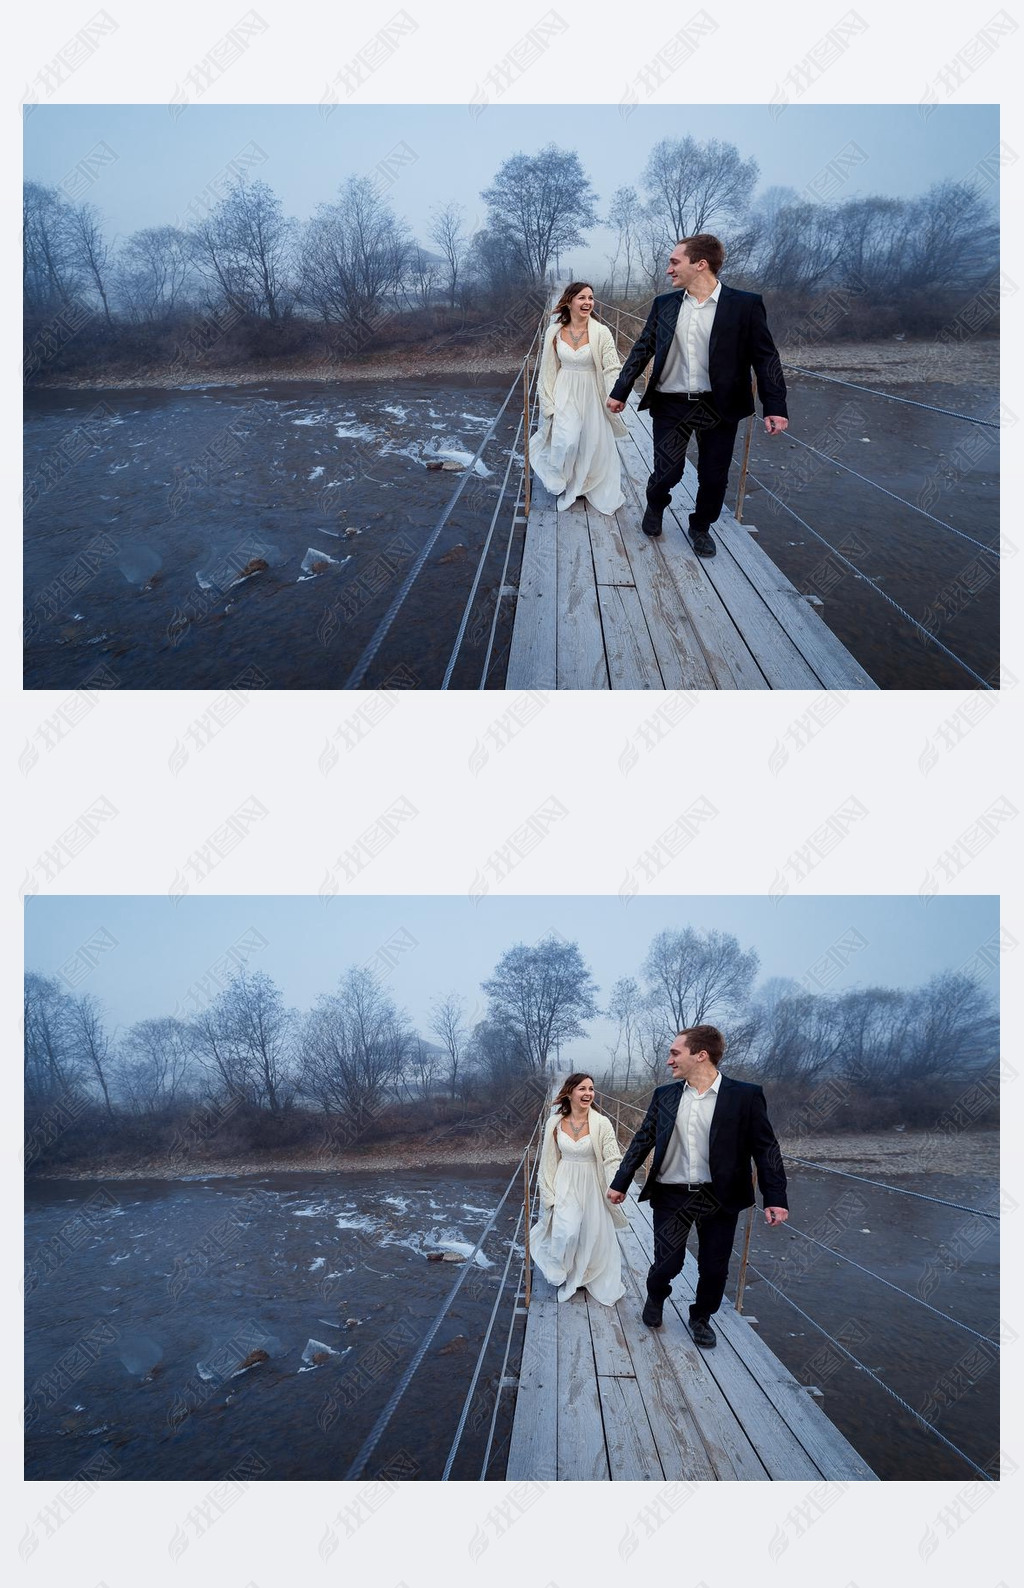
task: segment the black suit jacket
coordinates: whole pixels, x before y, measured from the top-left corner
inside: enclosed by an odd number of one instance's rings
[[[768,1117],[762,1087],[722,1076],[710,1129],[709,1156],[713,1194],[724,1208],[742,1210],[755,1201],[752,1185],[751,1160],[756,1164],[763,1205],[788,1208],[785,1175],[780,1148]],[[639,1199],[650,1199],[672,1132],[685,1082],[674,1081],[655,1090],[646,1114],[611,1183],[611,1189],[627,1192],[635,1173],[653,1147],[654,1157]]]
[[[785,385],[779,356],[768,328],[763,301],[760,295],[722,286],[716,306],[709,347],[709,369],[712,404],[723,419],[736,422],[755,412],[751,386],[751,368],[756,373],[763,414],[788,417]],[[649,408],[669,351],[684,294],[679,288],[655,297],[645,325],[608,396],[624,403],[636,380],[652,357],[654,362],[639,409]]]

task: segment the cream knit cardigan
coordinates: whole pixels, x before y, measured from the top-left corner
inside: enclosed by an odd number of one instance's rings
[[[622,1151],[617,1141],[613,1126],[606,1116],[591,1110],[589,1117],[590,1136],[593,1141],[595,1156],[592,1167],[599,1183],[601,1196],[605,1201],[615,1227],[619,1229],[628,1227],[628,1221],[620,1206],[607,1201],[606,1192],[622,1158]],[[542,1211],[537,1223],[542,1232],[549,1230],[555,1198],[555,1175],[560,1159],[555,1134],[560,1125],[562,1116],[558,1114],[545,1127],[538,1177],[538,1193]]]
[[[626,438],[629,433],[620,416],[612,413],[604,405],[622,365],[611,331],[602,322],[590,321],[588,327],[588,338],[592,353],[594,377],[597,385],[601,408],[617,439]],[[546,445],[550,442],[552,421],[555,408],[555,387],[560,368],[556,346],[556,342],[563,326],[559,322],[546,331],[539,383],[539,404],[541,418],[537,428],[536,440]]]

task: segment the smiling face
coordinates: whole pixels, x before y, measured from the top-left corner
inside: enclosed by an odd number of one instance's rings
[[[675,1080],[691,1081],[703,1065],[707,1065],[709,1070],[713,1070],[707,1051],[702,1049],[698,1054],[691,1053],[687,1036],[679,1035],[670,1048],[667,1066]]]
[[[571,299],[569,305],[571,314],[575,317],[582,318],[589,318],[594,306],[594,295],[591,287],[585,287]]]
[[[685,248],[681,245],[677,245],[670,257],[666,272],[674,287],[682,289],[689,289],[696,278],[707,270],[706,260],[695,264],[691,262]]]
[[[585,1077],[569,1094],[570,1104],[574,1111],[586,1112],[593,1102],[595,1094],[594,1081],[589,1077]]]

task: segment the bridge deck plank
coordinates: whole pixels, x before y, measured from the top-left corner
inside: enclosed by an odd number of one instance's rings
[[[714,1321],[720,1343],[711,1353],[694,1346],[684,1323],[697,1274],[689,1256],[659,1330],[648,1329],[639,1318],[653,1241],[649,1205],[639,1203],[633,1191],[624,1205],[630,1225],[620,1236],[626,1294],[614,1308],[604,1308],[580,1291],[568,1303],[557,1303],[553,1288],[535,1271],[533,1301],[529,1310],[506,1477],[510,1480],[619,1480],[872,1480],[876,1475],[751,1326],[726,1303]]]
[[[614,515],[602,515],[581,502],[558,514],[552,496],[534,480],[505,688],[614,689],[876,688],[868,674],[727,509],[714,530],[720,551],[714,559],[697,559],[683,532],[696,476],[689,463],[660,538],[649,540],[640,529],[652,448],[649,420],[630,404],[624,414],[631,436],[619,444],[626,501]]]

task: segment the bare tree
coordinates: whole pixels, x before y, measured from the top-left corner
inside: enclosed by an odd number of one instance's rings
[[[88,1065],[101,1090],[108,1116],[114,1118],[108,1081],[113,1064],[113,1043],[105,1026],[102,1008],[98,1000],[91,995],[84,995],[70,1001],[68,1007],[68,1026],[70,1038],[75,1045],[83,1062]]]
[[[193,246],[186,233],[172,226],[144,229],[129,236],[123,243],[116,260],[115,272],[116,292],[119,305],[129,320],[135,323],[146,323],[166,318],[187,302],[187,289],[193,277]]]
[[[964,972],[942,972],[910,995],[906,1036],[893,1067],[900,1079],[968,1072],[996,1064],[999,1052],[999,1024],[988,994],[981,984]]]
[[[706,1022],[737,1007],[748,997],[757,973],[759,961],[755,951],[743,952],[734,935],[714,930],[704,932],[688,927],[680,931],[662,931],[651,943],[643,967],[649,997],[666,1030],[670,1026],[672,1036],[687,1027]]]
[[[628,301],[633,274],[638,261],[639,231],[641,219],[641,204],[635,188],[631,186],[621,186],[613,194],[609,210],[608,224],[616,229],[616,247],[614,255],[610,256],[613,288],[617,288],[618,279],[617,272],[624,264],[625,276],[620,295]]]
[[[409,1065],[418,1082],[421,1099],[427,1099],[437,1073],[440,1057],[436,1049],[419,1037],[412,1041],[410,1048]]]
[[[26,1105],[30,1108],[41,1107],[81,1083],[81,1076],[70,1034],[69,1016],[70,998],[55,979],[29,972],[25,977],[24,996],[24,1069]]]
[[[91,281],[100,298],[108,327],[113,325],[108,298],[107,283],[110,266],[110,251],[103,235],[98,211],[90,204],[84,203],[72,209],[69,221],[70,231],[82,270]]]
[[[142,1115],[156,1113],[188,1100],[194,1093],[195,1070],[191,1028],[186,1023],[173,1017],[147,1019],[134,1025],[122,1037],[117,1053],[116,1086],[120,1097],[133,1114]]]
[[[302,1039],[303,1066],[299,1084],[304,1094],[316,1100],[326,1112],[365,1114],[378,1107],[387,1088],[396,1081],[409,1054],[413,1038],[406,1016],[400,1012],[368,969],[353,967],[343,976],[337,994],[322,996],[306,1021]]]
[[[238,1102],[250,1102],[249,1078],[246,1054],[235,1039],[235,1026],[228,1009],[219,996],[197,1015],[192,1022],[194,1053],[206,1076],[211,1093]]]
[[[532,282],[545,280],[550,263],[569,248],[586,243],[584,229],[597,224],[596,196],[576,151],[560,150],[552,143],[533,156],[517,153],[501,165],[491,187],[481,193],[488,207],[487,230],[504,241],[516,260],[523,278]]]
[[[432,1007],[430,1028],[441,1040],[447,1056],[446,1080],[452,1099],[456,1097],[460,1071],[469,1034],[465,1019],[465,1002],[456,992],[450,992],[441,1002]]]
[[[450,307],[456,306],[459,280],[470,242],[463,229],[464,207],[458,204],[450,203],[435,211],[432,216],[428,237],[439,247],[444,259],[445,289]]]
[[[521,1078],[529,1070],[529,1059],[518,1033],[504,1019],[485,1019],[475,1024],[466,1052],[462,1073],[464,1079],[471,1067],[491,1086],[504,1087]]]
[[[664,139],[654,146],[643,172],[642,181],[647,191],[648,208],[671,233],[674,241],[706,231],[742,216],[751,200],[758,176],[758,165],[755,159],[743,160],[736,146],[715,138],[702,143],[688,136],[680,140]]]
[[[643,995],[639,984],[633,977],[625,977],[616,981],[612,987],[608,1013],[611,1018],[616,1020],[618,1026],[616,1040],[610,1050],[614,1067],[620,1051],[624,1049],[626,1064],[623,1085],[628,1091],[633,1062],[639,1056],[641,1023],[643,1012]]]
[[[434,296],[443,268],[443,263],[420,248],[415,246],[411,251],[407,268],[408,278],[419,300],[419,306],[423,308],[429,307]]]
[[[72,207],[58,190],[35,182],[29,182],[24,185],[23,202],[23,296],[26,313],[44,314],[69,305],[75,301],[82,287],[81,262],[75,238]]]
[[[304,230],[300,251],[299,295],[328,322],[355,323],[369,315],[387,295],[399,289],[411,248],[407,226],[397,218],[369,178],[350,178],[342,187],[340,200],[332,205],[320,205]]]
[[[282,202],[264,181],[242,181],[214,207],[213,211],[193,228],[194,257],[213,297],[243,313],[277,322],[283,315],[286,298],[286,276],[293,225],[284,215]]]
[[[507,1023],[517,1038],[530,1069],[545,1073],[552,1053],[564,1042],[587,1034],[582,1022],[597,1015],[596,986],[576,944],[551,935],[533,947],[519,943],[503,955],[490,979],[481,984],[489,999],[489,1021]]]

